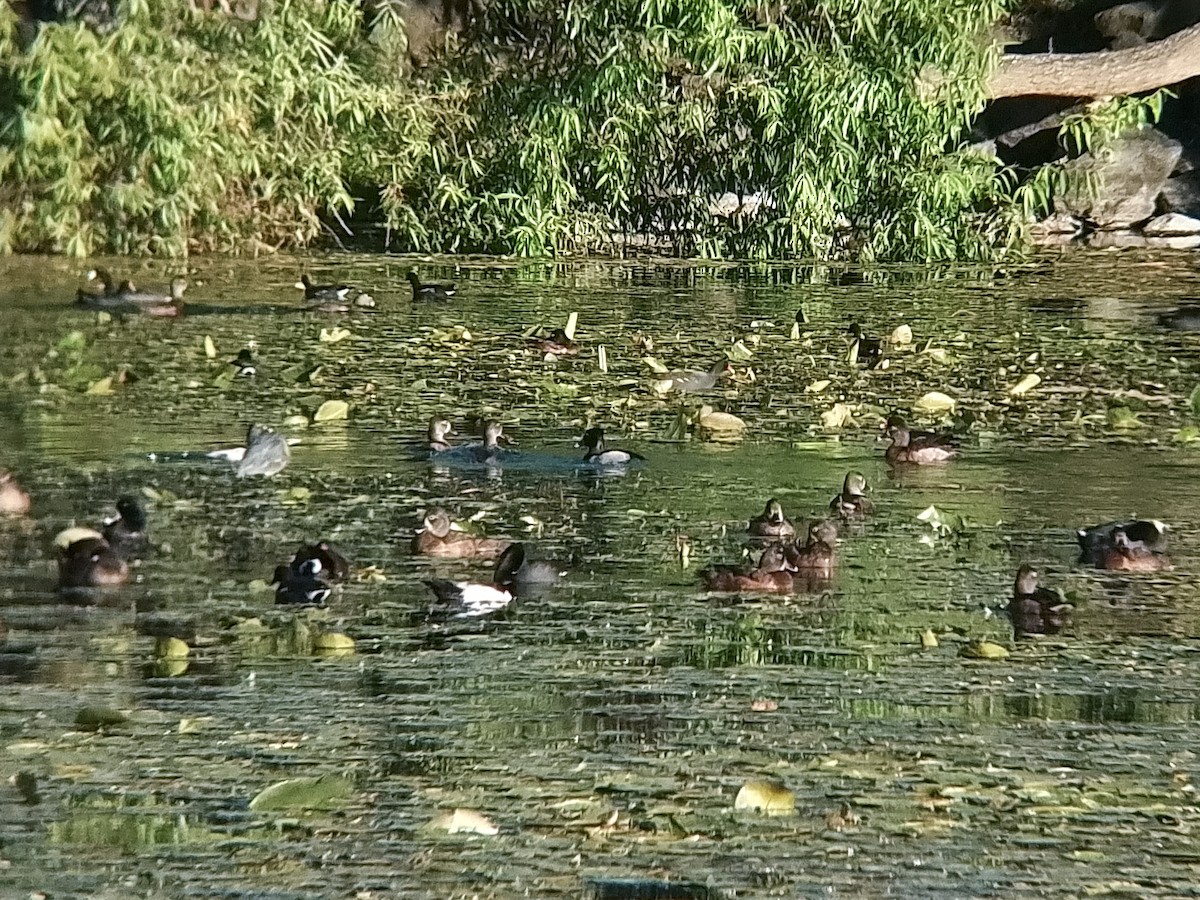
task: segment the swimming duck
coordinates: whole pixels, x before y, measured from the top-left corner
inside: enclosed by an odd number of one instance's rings
[[[94,587],[110,587],[122,585],[128,582],[130,575],[128,563],[118,555],[99,533],[93,532],[89,535],[80,537],[59,545],[58,569],[59,573],[59,591],[70,591]],[[71,531],[87,532],[86,528]]]
[[[1039,586],[1039,573],[1030,565],[1022,565],[1018,570],[1014,584],[1013,595],[1008,608],[1016,637],[1060,633],[1068,622],[1073,606],[1065,600],[1059,592]]]
[[[1154,554],[1164,553],[1167,548],[1167,533],[1169,526],[1159,520],[1131,520],[1123,522],[1115,521],[1078,529],[1076,534],[1081,550],[1081,561],[1101,567],[1106,554],[1115,547],[1115,535],[1118,530],[1123,532],[1127,541],[1135,551],[1143,551]]]
[[[10,471],[0,468],[0,516],[22,516],[29,512],[31,505],[30,496],[20,485]]]
[[[707,590],[715,592],[754,592],[784,594],[791,594],[795,589],[793,573],[795,569],[787,560],[783,548],[776,544],[766,548],[761,555],[757,566],[753,569],[731,566],[713,566],[701,571],[700,576]]]
[[[425,514],[421,528],[415,534],[411,544],[411,552],[418,555],[446,558],[463,558],[488,559],[498,557],[509,545],[509,541],[470,535],[456,529],[449,514],[442,508],[432,508]]]
[[[853,343],[857,345],[856,360],[865,363],[872,369],[882,359],[883,343],[881,339],[867,337],[861,327],[856,321],[848,326],[847,331],[854,339]]]
[[[851,519],[864,517],[873,511],[873,504],[866,496],[866,478],[859,472],[850,472],[845,476],[842,491],[831,500],[829,507],[831,513],[845,519]]]
[[[116,504],[118,515],[104,522],[103,536],[114,552],[125,559],[133,558],[145,553],[148,547],[147,529],[148,525],[148,518],[144,507],[137,497],[127,495],[119,498]]]
[[[887,432],[892,442],[885,452],[885,459],[893,465],[898,464],[926,465],[943,463],[955,456],[958,452],[949,435],[929,432],[911,430],[898,415],[893,414],[888,421]]]
[[[178,317],[184,314],[183,294],[187,286],[186,278],[178,277],[171,281],[169,294],[161,294],[137,290],[131,282],[126,281],[121,283],[116,290],[97,294],[77,292],[77,302],[85,307],[109,312],[147,315],[157,317]]]
[[[313,282],[308,274],[303,273],[296,287],[304,290],[305,299],[312,303],[339,303],[348,300],[350,293],[354,290],[351,286],[344,284],[317,284]]]
[[[579,345],[567,335],[564,328],[556,328],[547,336],[534,339],[535,346],[541,353],[556,356],[567,356],[576,355],[579,351]]]
[[[456,294],[456,286],[452,283],[423,283],[415,270],[411,270],[406,274],[406,278],[412,287],[412,298],[413,302],[432,301],[443,302],[448,300]]]
[[[235,377],[253,377],[257,375],[257,370],[254,364],[252,351],[248,348],[244,348],[240,350],[235,358],[229,361],[229,364],[234,367],[235,373]]]
[[[1177,331],[1192,332],[1200,331],[1200,304],[1195,301],[1190,301],[1177,309],[1157,316],[1158,325]]]
[[[423,582],[435,593],[443,608],[439,612],[452,614],[455,618],[476,617],[499,611],[511,603],[513,596],[510,587],[496,583],[488,584],[440,579],[428,579]]]
[[[528,555],[525,543],[513,542],[499,556],[495,565],[494,578],[495,584],[505,587],[515,594],[520,593],[522,589],[534,589],[555,584],[566,574],[566,566],[557,562],[545,560],[534,560]]]
[[[747,531],[752,535],[761,537],[782,538],[790,538],[795,536],[795,529],[793,525],[786,517],[778,500],[772,498],[766,504],[763,513],[749,520]]]
[[[76,295],[77,302],[84,304],[101,297],[114,297],[121,293],[131,292],[135,290],[133,283],[127,279],[117,283],[109,271],[103,268],[95,268],[88,271],[85,277],[88,282],[98,281],[100,288],[99,293],[86,291],[82,289],[77,290]]]
[[[351,572],[351,565],[347,557],[329,542],[322,540],[314,544],[302,545],[295,553],[289,565],[294,573],[306,573],[330,582],[339,583],[347,581]]]
[[[320,577],[320,563],[313,558],[296,565],[280,565],[276,567],[271,583],[276,585],[275,601],[277,605],[325,607],[332,592],[331,585]]]
[[[1097,564],[1102,569],[1118,571],[1141,572],[1154,572],[1173,568],[1169,559],[1165,554],[1152,551],[1144,542],[1131,540],[1124,528],[1118,527],[1112,533],[1110,546],[1106,547],[1100,555]]]
[[[733,371],[726,357],[722,357],[712,365],[707,372],[692,370],[682,370],[669,372],[656,378],[655,389],[663,393],[673,390],[683,393],[700,393],[714,388],[722,376]]]
[[[435,416],[430,421],[427,433],[428,447],[434,454],[452,450],[453,446],[446,437],[455,433],[449,420],[440,416]]]
[[[631,451],[617,448],[606,448],[603,427],[593,426],[585,431],[576,445],[586,448],[583,463],[603,467],[615,467],[624,466],[636,461],[645,461],[645,457]]]
[[[485,425],[483,435],[483,443],[469,445],[476,459],[481,462],[495,461],[503,451],[499,444],[501,440],[509,442],[508,438],[504,435],[501,423],[494,421],[488,421]]]
[[[245,452],[235,464],[236,475],[240,478],[255,476],[271,477],[284,469],[290,461],[291,452],[288,440],[267,425],[253,424],[248,429]]]
[[[830,575],[836,565],[837,527],[831,520],[820,520],[810,523],[805,544],[801,546],[797,541],[783,546],[787,562],[798,571],[825,576]]]

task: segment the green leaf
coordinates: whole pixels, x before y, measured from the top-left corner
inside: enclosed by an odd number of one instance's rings
[[[329,808],[348,797],[354,789],[353,782],[346,778],[330,775],[315,777],[305,777],[286,780],[272,784],[254,797],[249,804],[250,810],[259,811]]]

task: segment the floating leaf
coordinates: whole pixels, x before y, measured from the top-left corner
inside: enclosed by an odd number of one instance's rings
[[[1118,429],[1133,429],[1143,427],[1143,424],[1128,407],[1120,406],[1110,408],[1107,412],[1107,421],[1110,427]]]
[[[790,339],[794,341],[799,340],[801,335],[800,326],[798,323],[793,323],[790,332]]]
[[[651,356],[643,357],[643,363],[647,365],[654,374],[664,374],[670,370],[657,359]]]
[[[946,349],[938,347],[929,347],[922,351],[923,355],[927,355],[936,362],[943,364],[949,362],[951,358],[950,354]]]
[[[741,787],[735,799],[734,808],[738,810],[752,810],[775,816],[793,814],[795,805],[795,794],[778,781],[749,781]]]
[[[573,340],[574,338],[578,320],[578,313],[573,311],[569,315],[566,324],[564,328],[564,332],[569,340]]]
[[[284,780],[271,785],[262,791],[249,802],[249,809],[257,811],[270,810],[323,808],[348,796],[353,789],[353,783],[348,779],[337,776],[328,775],[317,777],[308,777]]]
[[[432,830],[445,831],[450,834],[467,833],[491,836],[498,834],[499,828],[487,817],[476,811],[459,807],[451,813],[442,814],[430,821],[426,827]]]
[[[852,367],[856,365],[858,359],[860,346],[860,341],[856,338],[851,344],[847,356],[848,365]]]
[[[753,353],[745,344],[742,340],[738,340],[727,352],[727,356],[730,361],[735,362],[747,362],[753,358]]]
[[[737,416],[729,413],[714,411],[707,407],[702,407],[697,417],[698,433],[701,439],[720,442],[737,441],[741,440],[744,436],[747,424]]]
[[[937,648],[939,645],[938,639],[932,629],[927,629],[920,635],[921,645],[923,649],[930,649]]]
[[[991,660],[1001,660],[1009,657],[1011,652],[999,644],[984,640],[974,640],[963,646],[959,655],[967,658]]]
[[[1014,385],[1008,389],[1008,393],[1013,396],[1022,396],[1040,384],[1042,379],[1037,373],[1029,373]]]
[[[603,373],[608,373],[607,355],[605,347],[600,345],[597,350],[599,370]]]
[[[1200,384],[1197,387],[1193,389],[1189,396],[1189,406],[1193,416],[1200,418]]]
[[[1178,443],[1191,443],[1200,440],[1200,427],[1193,425],[1188,425],[1178,430],[1173,437],[1173,440]]]
[[[846,404],[836,403],[832,408],[822,413],[821,418],[822,427],[829,430],[834,430],[843,428],[854,424],[852,408]]]
[[[911,327],[906,324],[902,324],[894,329],[889,338],[889,343],[895,347],[904,347],[912,344],[914,339]]]
[[[320,423],[348,419],[349,405],[346,401],[340,400],[327,400],[318,408],[313,417],[313,422]]]
[[[109,395],[113,394],[113,376],[109,376],[90,383],[85,393],[89,395],[100,396]]]
[[[828,379],[823,379],[812,382],[804,389],[808,393],[819,393],[825,390],[832,382]]]
[[[164,637],[157,640],[155,648],[155,656],[161,659],[185,659],[189,656],[190,648],[186,642],[176,637]]]
[[[322,328],[319,337],[319,342],[331,344],[340,342],[350,337],[352,333],[349,329],[336,327],[332,329]]]
[[[313,647],[315,655],[325,658],[345,657],[353,654],[356,646],[354,639],[344,633],[332,632],[326,632],[316,636],[313,640]]]
[[[204,338],[204,348],[205,356],[209,359],[216,359],[218,351],[215,344],[211,336],[207,335]]]
[[[944,393],[937,391],[932,391],[925,394],[914,403],[913,408],[914,412],[921,413],[933,414],[951,411],[955,408],[957,401]]]

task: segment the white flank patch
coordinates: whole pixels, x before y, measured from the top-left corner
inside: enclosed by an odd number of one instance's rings
[[[485,615],[503,608],[511,602],[512,596],[508,591],[489,585],[460,582],[455,584],[460,591],[463,609],[456,617],[467,617]]]

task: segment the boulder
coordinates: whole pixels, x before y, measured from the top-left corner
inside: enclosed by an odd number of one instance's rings
[[[1151,128],[1129,132],[1109,142],[1094,153],[1086,153],[1066,164],[1067,188],[1056,196],[1054,203],[1056,212],[1086,220],[1101,229],[1127,228],[1154,216],[1158,194],[1183,154],[1180,143]]]
[[[1163,236],[1195,235],[1200,233],[1200,219],[1177,213],[1169,213],[1155,217],[1144,225],[1142,230],[1145,235],[1154,237]]]
[[[1178,213],[1193,217],[1200,218],[1200,170],[1195,170],[1168,179],[1160,193],[1158,204],[1159,211],[1166,213]]]

